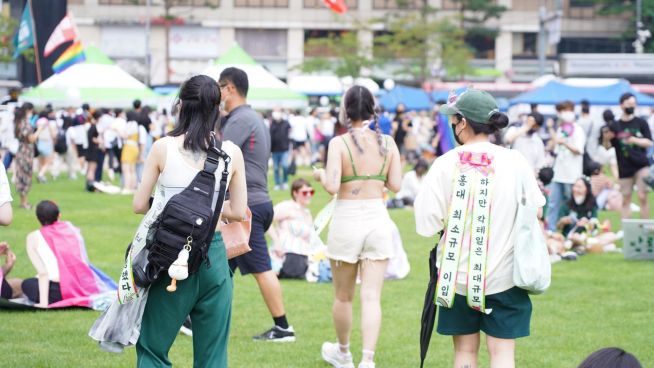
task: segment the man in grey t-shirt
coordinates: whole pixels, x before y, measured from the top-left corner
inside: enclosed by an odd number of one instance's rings
[[[271,153],[270,133],[261,118],[247,103],[246,99],[249,85],[247,74],[242,70],[230,67],[222,71],[218,82],[221,94],[221,100],[225,105],[225,110],[229,114],[223,119],[221,128],[223,140],[228,140],[240,147],[244,159],[247,185],[248,205],[252,213],[252,225],[249,244],[253,250],[229,261],[232,272],[238,267],[242,275],[253,274],[274,321],[274,326],[262,334],[252,337],[256,340],[271,341],[296,341],[293,327],[289,325],[285,314],[281,286],[277,277],[272,270],[265,234],[272,222],[274,214],[272,202],[268,193],[267,182],[268,163]]]

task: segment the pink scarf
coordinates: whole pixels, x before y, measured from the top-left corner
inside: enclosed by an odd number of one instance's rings
[[[75,306],[92,308],[93,296],[117,289],[115,283],[109,278],[90,264],[82,236],[79,230],[70,223],[58,221],[50,225],[44,226],[39,230],[56,258],[60,276],[60,287],[63,300],[52,304],[48,308],[57,308]]]

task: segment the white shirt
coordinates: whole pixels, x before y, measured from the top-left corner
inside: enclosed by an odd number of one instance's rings
[[[192,166],[183,156],[174,138],[175,137],[163,137],[160,141],[165,141],[166,147],[166,160],[164,168],[159,177],[157,184],[164,194],[166,204],[170,198],[184,190],[191,182],[200,170]],[[221,158],[215,173],[215,192],[213,198],[212,208],[214,208],[218,198],[220,183],[220,174],[224,168],[225,162]],[[233,151],[240,149],[230,141],[222,141],[222,148],[231,158],[233,155]],[[232,177],[233,171],[232,167],[228,167],[229,173],[227,180],[227,189]]]
[[[87,124],[80,124],[71,128],[69,128],[73,130],[73,138],[76,145],[80,145],[84,148],[88,148],[88,140],[87,131],[88,129]]]
[[[408,199],[414,200],[418,193],[419,189],[424,177],[420,178],[416,174],[415,170],[412,170],[406,173],[405,172],[402,182],[400,191],[396,195],[396,199],[410,198]]]
[[[4,205],[4,204],[12,201],[12,198],[9,183],[4,165],[1,161],[0,164],[0,206]]]
[[[516,138],[510,148],[521,153],[534,171],[540,170],[541,168],[545,166],[545,149],[543,141],[537,133],[535,133],[530,135],[524,134]],[[514,126],[509,128],[506,133],[506,136],[514,135],[516,131],[523,128]]]
[[[574,123],[574,129],[571,136],[564,138],[567,143],[577,149],[580,153],[575,155],[566,147],[562,145],[557,145],[555,149],[556,157],[553,167],[554,175],[552,181],[557,183],[572,184],[583,175],[583,156],[586,139],[584,130],[578,124]],[[557,137],[564,137],[562,130],[559,126],[557,130]]]
[[[59,270],[57,260],[54,254],[48,245],[46,241],[40,231],[36,231],[37,243],[37,247],[36,249],[37,253],[43,262],[47,272],[49,280],[52,282],[59,282],[60,280]]]
[[[427,237],[433,237],[444,229],[448,219],[453,180],[459,160],[458,153],[464,151],[486,153],[492,156],[492,166],[494,170],[492,181],[493,188],[491,194],[489,243],[487,256],[486,295],[498,293],[509,289],[514,286],[513,279],[513,248],[517,232],[516,221],[518,202],[518,175],[524,176],[527,200],[534,206],[541,207],[545,204],[545,199],[539,189],[534,175],[524,175],[525,172],[532,172],[523,156],[514,151],[486,142],[481,142],[457,147],[436,159],[425,178],[414,203],[417,234]],[[456,292],[461,295],[466,295],[466,290],[469,247],[463,246],[461,250],[458,270]],[[439,243],[438,254],[440,260],[445,241],[444,236]],[[464,244],[469,244],[470,234],[464,234]]]
[[[303,142],[307,141],[308,137],[308,123],[307,119],[303,116],[299,115],[291,115],[289,118],[289,123],[291,127],[290,138],[294,141],[299,142]]]
[[[319,122],[319,129],[321,134],[326,137],[331,137],[334,135],[336,119],[332,117],[325,119],[321,119]]]

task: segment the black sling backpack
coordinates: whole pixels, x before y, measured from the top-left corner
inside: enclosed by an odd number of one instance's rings
[[[221,150],[222,142],[212,137],[204,167],[184,190],[170,198],[160,214],[150,228],[147,236],[145,249],[136,256],[132,267],[136,286],[147,287],[164,273],[177,258],[179,253],[188,243],[191,247],[188,263],[189,274],[196,273],[205,259],[210,267],[207,258],[207,254],[225,197],[228,174],[228,165],[231,159],[225,152]],[[212,205],[215,189],[215,173],[221,158],[225,163],[221,176],[217,202],[214,211]]]

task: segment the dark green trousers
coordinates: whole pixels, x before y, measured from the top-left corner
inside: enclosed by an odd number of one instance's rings
[[[194,367],[227,368],[227,350],[231,312],[233,283],[226,257],[225,247],[220,233],[216,233],[209,248],[208,255],[210,267],[204,262],[199,271],[182,281],[177,281],[177,290],[172,293],[165,290],[171,281],[167,274],[151,286],[143,316],[140,336],[136,345],[137,357],[137,367],[172,367],[168,353],[186,317],[190,315],[193,328]]]

